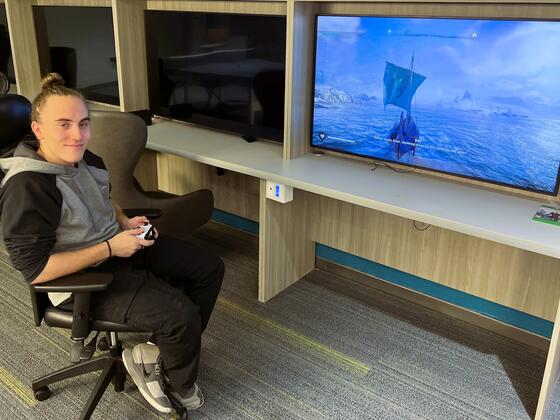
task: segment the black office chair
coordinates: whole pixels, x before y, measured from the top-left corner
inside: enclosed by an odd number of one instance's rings
[[[108,288],[113,278],[112,274],[81,272],[41,284],[30,285],[30,289],[35,325],[40,326],[43,320],[47,326],[70,329],[72,341],[70,359],[71,365],[32,381],[32,387],[36,399],[42,401],[52,396],[48,385],[91,372],[103,370],[80,415],[79,419],[89,419],[108,385],[112,382],[116,392],[122,392],[126,378],[126,371],[121,358],[122,347],[117,334],[121,332],[143,332],[126,325],[92,318],[89,310],[91,293],[102,291]],[[30,132],[30,119],[31,105],[26,98],[18,95],[0,96],[0,149],[6,151],[14,148],[18,141]],[[73,310],[69,311],[53,306],[48,298],[48,292],[72,292],[74,297]],[[109,349],[108,353],[92,358],[96,348],[97,334],[87,345],[83,344],[92,331],[102,332],[106,334]],[[181,418],[186,419],[187,413],[178,402],[172,399],[175,410]],[[0,176],[4,175],[0,170]]]

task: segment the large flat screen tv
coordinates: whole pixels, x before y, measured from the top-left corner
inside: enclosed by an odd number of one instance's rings
[[[396,163],[551,195],[557,195],[560,157],[560,53],[560,22],[547,21],[432,18],[318,16],[316,24],[315,78],[311,143],[314,147]]]
[[[282,16],[246,15],[165,11],[145,11],[150,110],[155,114],[247,136],[279,141],[283,139],[286,32],[286,18]]]

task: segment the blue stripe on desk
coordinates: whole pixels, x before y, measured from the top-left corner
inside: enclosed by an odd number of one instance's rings
[[[258,235],[259,231],[259,226],[258,222],[235,215],[218,209],[214,209],[211,218],[213,220],[230,226],[253,234]]]
[[[553,322],[505,306],[422,278],[383,265],[330,247],[322,244],[316,244],[316,256],[376,277],[386,281],[430,296],[478,313],[511,325],[548,338],[552,336]]]
[[[356,270],[381,279],[390,283],[404,287],[458,306],[539,335],[545,337],[550,338],[552,334],[553,322],[505,306],[416,276],[383,265],[330,247],[322,244],[316,243],[316,256],[324,259]],[[212,216],[213,220],[257,235],[260,229],[258,223],[227,212],[215,209]]]

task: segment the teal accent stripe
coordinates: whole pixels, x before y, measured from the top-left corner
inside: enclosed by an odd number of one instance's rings
[[[317,257],[345,266],[392,283],[424,294],[489,317],[547,338],[551,338],[553,327],[553,322],[540,318],[506,306],[418,277],[348,253],[317,243],[315,251]],[[214,209],[212,219],[216,221],[253,234],[258,235],[259,229],[259,223],[221,210]]]
[[[316,244],[316,256],[376,277],[389,282],[459,306],[519,328],[523,329],[547,338],[551,338],[553,327],[553,322],[540,318],[506,306],[424,279],[339,250],[320,244]]]
[[[222,223],[235,228],[241,230],[257,235],[258,235],[259,231],[259,226],[258,222],[238,216],[234,214],[220,210],[215,208],[212,214],[211,219],[220,223]]]

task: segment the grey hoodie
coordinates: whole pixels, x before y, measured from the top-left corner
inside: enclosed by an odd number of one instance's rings
[[[73,167],[49,163],[36,153],[36,140],[23,140],[11,154],[0,159],[0,168],[5,174],[0,184],[0,209],[4,240],[13,264],[24,276],[29,283],[40,274],[52,253],[82,249],[111,238],[120,231],[115,212],[109,198],[110,188],[108,174],[101,159],[89,151],[85,152],[83,160]]]

